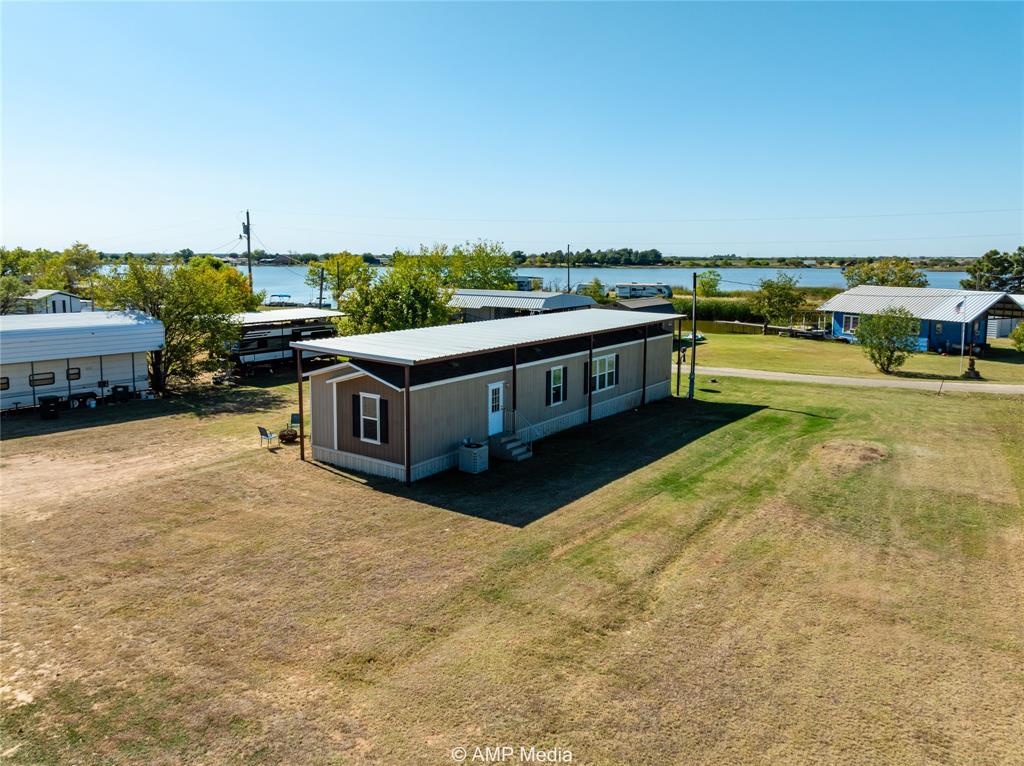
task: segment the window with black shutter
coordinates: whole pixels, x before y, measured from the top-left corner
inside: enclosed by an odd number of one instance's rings
[[[559,366],[549,369],[546,376],[548,392],[545,403],[549,406],[554,406],[563,403],[566,399],[566,376],[567,368],[563,366]]]
[[[361,393],[354,397],[354,403],[357,407],[357,415],[358,437],[362,441],[375,444],[382,444],[381,413],[381,400],[378,394]]]
[[[81,377],[81,373],[80,368],[76,367],[70,367],[72,368],[67,368],[66,375],[67,380],[71,381],[75,380],[79,380]]]
[[[29,380],[29,385],[33,387],[54,384],[55,380],[55,373],[51,372],[45,373],[38,373],[30,375]]]
[[[618,353],[604,356],[594,358],[593,363],[593,368],[590,377],[590,387],[594,393],[608,389],[618,384]]]

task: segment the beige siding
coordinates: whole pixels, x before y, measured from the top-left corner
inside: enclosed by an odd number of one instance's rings
[[[329,392],[330,386],[325,382],[331,378],[331,373],[318,374],[309,377],[310,397],[310,432],[311,444],[315,446],[333,449],[334,445],[334,438],[332,424],[332,410]]]
[[[656,383],[670,379],[672,359],[672,336],[664,335],[649,339],[648,344],[647,377],[648,388]]]
[[[333,450],[336,426],[338,450],[353,453],[380,460],[404,464],[404,408],[403,393],[381,383],[372,377],[364,376],[328,385],[327,381],[340,373],[336,371],[310,377],[311,401],[311,442],[315,446]],[[375,393],[388,402],[389,416],[388,443],[379,445],[363,441],[352,434],[352,394]]]
[[[416,463],[457,450],[463,439],[486,440],[488,413],[487,391],[489,384],[500,381],[505,382],[504,401],[506,409],[511,408],[511,371],[486,374],[476,377],[433,385],[413,390],[410,408],[412,412],[411,428],[412,462]]]

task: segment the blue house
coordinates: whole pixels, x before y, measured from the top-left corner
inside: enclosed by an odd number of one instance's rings
[[[960,351],[962,344],[965,348],[988,346],[988,320],[999,318],[1015,319],[1024,318],[1024,302],[1006,293],[933,288],[892,287],[861,285],[833,297],[821,306],[819,310],[831,313],[832,338],[856,343],[855,332],[862,316],[869,316],[892,308],[903,308],[919,321],[917,340],[919,350],[942,352]]]

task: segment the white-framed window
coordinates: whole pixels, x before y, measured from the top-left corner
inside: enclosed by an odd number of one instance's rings
[[[557,366],[550,369],[550,405],[553,406],[563,403],[566,399],[564,370],[564,366]]]
[[[843,334],[853,334],[859,324],[860,316],[855,314],[847,314],[843,316]]]
[[[365,442],[380,444],[380,395],[361,392],[359,396],[360,410],[360,439]]]
[[[593,361],[593,368],[591,371],[591,391],[598,392],[610,388],[618,383],[616,354],[599,357],[595,357]]]

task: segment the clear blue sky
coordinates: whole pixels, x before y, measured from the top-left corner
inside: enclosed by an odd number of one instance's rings
[[[657,247],[667,254],[834,255],[971,255],[1024,242],[1024,6],[1016,3],[700,4],[42,4],[4,3],[2,10],[3,244],[60,247],[79,239],[107,251],[206,250],[225,244],[238,232],[239,211],[251,207],[258,241],[274,251],[388,251],[425,242],[489,238],[523,250],[617,246]]]

